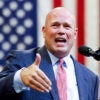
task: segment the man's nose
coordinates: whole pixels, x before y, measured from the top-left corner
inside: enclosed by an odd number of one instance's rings
[[[66,32],[65,33],[65,28],[62,26],[60,26],[59,29],[59,33],[60,35],[64,35]]]

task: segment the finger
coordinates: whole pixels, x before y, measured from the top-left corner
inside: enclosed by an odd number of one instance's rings
[[[49,79],[45,74],[45,73],[40,70],[37,70],[38,75],[43,79],[41,80],[44,80],[50,87],[52,85],[51,81]]]
[[[30,82],[30,87],[33,88],[35,87],[35,89],[38,89],[42,91],[43,92],[49,92],[51,90],[47,88],[42,84],[38,81],[34,79],[33,78]]]
[[[32,76],[35,81],[36,79],[37,83],[38,81],[41,86],[41,88],[42,86],[44,90],[48,92],[49,91],[51,90],[51,85],[47,84],[47,83],[43,78],[38,75],[36,74],[38,73],[35,74]]]
[[[34,64],[37,66],[39,66],[40,65],[41,57],[39,53],[38,54],[37,52],[36,57]]]
[[[46,92],[44,90],[40,88],[35,85],[31,84],[30,87],[33,89],[37,90],[41,92]]]

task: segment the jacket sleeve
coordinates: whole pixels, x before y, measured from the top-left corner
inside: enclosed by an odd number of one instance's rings
[[[9,54],[7,58],[3,69],[0,73],[0,95],[9,95],[7,94],[11,95],[9,94],[15,94],[15,92],[13,86],[13,82],[14,76],[16,71],[20,69],[23,65],[23,62],[19,60],[21,60],[20,57],[21,59],[20,54],[18,54],[14,51],[13,51],[10,53]]]

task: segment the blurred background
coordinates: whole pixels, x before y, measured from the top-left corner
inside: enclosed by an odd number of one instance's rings
[[[37,46],[41,46],[44,44],[44,40],[42,34],[41,28],[44,24],[45,17],[48,12],[49,11],[53,8],[60,6],[62,6],[68,9],[74,14],[75,14],[78,28],[78,38],[73,48],[72,49],[72,53],[76,59],[80,62],[85,65],[96,74],[99,76],[100,76],[100,61],[97,61],[91,57],[85,57],[79,54],[78,52],[78,48],[82,45],[84,45],[90,47],[95,51],[99,49],[100,45],[100,0],[0,0],[0,70],[3,68],[5,59],[9,52],[10,51],[14,49],[24,50],[25,49],[29,49]]]

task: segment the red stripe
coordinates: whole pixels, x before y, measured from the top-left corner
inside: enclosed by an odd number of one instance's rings
[[[62,0],[53,0],[53,8],[57,7],[62,6]]]
[[[84,6],[85,8],[84,3],[85,3],[84,0],[77,0],[77,19],[78,31],[78,35],[77,44],[77,48],[80,48],[78,47],[85,44],[85,38],[84,40],[85,34],[84,26],[85,24],[85,19]],[[84,64],[85,64],[85,61],[84,56],[78,53],[77,56],[78,61]]]

